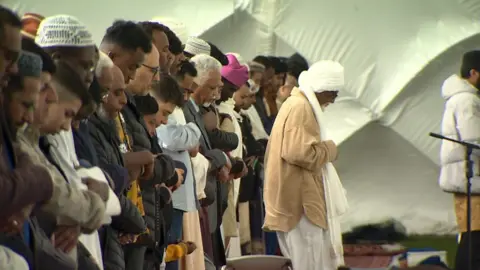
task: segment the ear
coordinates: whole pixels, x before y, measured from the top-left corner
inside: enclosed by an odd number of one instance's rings
[[[54,52],[51,56],[52,59],[55,60],[59,60],[63,57],[61,57],[61,53],[57,51],[58,52]]]

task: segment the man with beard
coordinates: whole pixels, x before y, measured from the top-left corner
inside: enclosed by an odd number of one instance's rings
[[[332,163],[337,158],[337,148],[334,142],[325,138],[325,128],[322,119],[323,110],[335,101],[339,91],[344,87],[344,69],[339,63],[332,61],[320,61],[301,74],[299,80],[300,87],[293,90],[292,94],[282,106],[272,130],[265,155],[265,179],[264,190],[265,214],[264,230],[276,232],[282,253],[286,257],[292,259],[293,269],[334,270],[339,266],[344,265],[342,239],[339,220],[348,208],[345,194],[340,180]]]
[[[170,73],[170,67],[175,59],[169,49],[170,45],[169,40],[167,35],[167,31],[171,31],[167,27],[159,23],[155,22],[144,21],[139,24],[150,37],[152,41],[154,46],[155,46],[159,53],[159,65],[161,73],[168,74]]]
[[[473,269],[480,269],[480,257],[476,255],[480,250],[480,194],[480,190],[476,184],[479,173],[479,153],[474,151],[470,158],[474,164],[474,177],[472,182],[471,213],[471,237],[467,232],[467,197],[465,187],[466,178],[465,177],[466,163],[463,146],[449,141],[442,141],[441,148],[441,169],[439,181],[441,189],[454,193],[455,209],[458,227],[461,234],[461,239],[457,249],[455,269],[469,269],[469,262]],[[480,144],[480,100],[479,96],[480,82],[480,50],[468,52],[464,54],[459,76],[455,74],[451,76],[442,84],[442,95],[445,100],[445,108],[442,123],[442,134],[455,139],[468,141],[476,144]],[[471,243],[473,258],[470,257],[471,262],[468,261],[469,245]]]
[[[4,196],[0,202],[2,225],[3,229],[1,234],[2,242],[5,235],[4,232],[6,228],[13,229],[21,229],[24,223],[23,217],[19,218],[11,215],[29,205],[44,202],[51,198],[53,190],[53,183],[49,180],[48,173],[43,167],[34,165],[28,157],[12,145],[12,143],[6,122],[3,99],[0,102],[2,109],[0,112],[0,147],[6,150],[0,160],[0,183],[2,190],[10,196]],[[0,36],[2,51],[0,55],[0,86],[1,92],[6,84],[9,76],[17,73],[17,62],[20,52],[21,41],[20,34],[21,22],[17,15],[7,8],[0,6]],[[11,258],[10,265],[3,264],[2,267],[14,267],[14,269],[28,269],[25,262],[8,248],[2,247],[2,257]],[[29,192],[35,189],[35,192]]]
[[[207,130],[212,130],[217,127],[207,127],[203,120],[200,110],[200,106],[209,106],[216,98],[219,94],[219,90],[223,85],[221,78],[221,64],[211,56],[201,54],[194,56],[191,60],[197,69],[198,74],[194,81],[193,92],[190,99],[185,105],[183,109],[186,121],[195,123],[200,130],[202,134],[200,141],[200,153],[211,159],[210,175],[208,176],[205,191],[206,197],[199,202],[203,207],[199,210],[201,223],[203,244],[205,252],[209,258],[215,260],[215,266],[221,266],[225,264],[225,254],[220,233],[220,228],[221,218],[223,214],[227,197],[227,192],[222,182],[226,182],[230,178],[229,171],[230,173],[231,164],[226,154],[214,148]]]
[[[56,129],[49,129],[53,132],[59,132],[60,126],[65,126],[67,112],[76,108],[65,108],[75,104],[74,99],[80,99],[66,89],[63,81],[61,87],[59,80],[66,80],[76,75],[68,66],[66,70],[61,69],[55,80],[57,84],[58,92],[64,101],[68,98],[72,102],[55,108],[55,112],[49,111],[45,118],[39,118],[29,105],[37,107],[40,114],[46,112],[45,108],[46,104],[40,104],[44,99],[40,97],[43,91],[53,91],[49,87],[41,89],[42,85],[40,64],[37,72],[24,71],[22,75],[12,77],[12,82],[9,86],[9,93],[6,97],[9,102],[10,112],[15,123],[15,129],[30,123],[26,130],[19,132],[18,139],[22,150],[26,152],[35,163],[42,166],[49,171],[54,188],[53,197],[35,211],[35,216],[44,212],[56,218],[56,220],[49,219],[51,222],[39,224],[36,218],[32,218],[30,225],[32,232],[44,231],[39,226],[46,229],[48,235],[52,234],[59,238],[64,238],[64,242],[57,242],[56,247],[60,250],[58,256],[63,252],[68,253],[74,250],[76,246],[80,227],[87,232],[93,231],[100,227],[105,209],[104,201],[108,197],[107,186],[93,180],[86,180],[91,191],[82,191],[73,186],[68,185],[64,176],[57,166],[51,163],[47,155],[39,148],[40,132],[45,131],[45,127],[52,128],[54,123],[48,124],[36,122],[53,119],[53,114],[59,114],[65,118],[54,118],[58,120]],[[33,206],[22,211],[27,217]],[[76,252],[71,255],[76,262]],[[35,238],[26,234],[25,239]],[[15,117],[26,114],[30,117]],[[39,56],[31,54],[40,60]],[[102,198],[93,192],[101,194]],[[33,243],[37,243],[36,237]],[[37,238],[38,233],[34,233]],[[40,265],[42,260],[38,261]],[[29,228],[26,232],[30,232]]]
[[[109,174],[116,178],[127,178],[126,183],[116,189],[122,208],[122,212],[120,216],[112,219],[112,224],[104,228],[101,233],[103,241],[102,248],[105,269],[113,269],[117,267],[120,269],[138,269],[131,266],[133,258],[124,252],[127,248],[128,244],[135,243],[137,239],[136,236],[145,233],[146,229],[142,216],[141,209],[135,201],[135,203],[126,197],[127,191],[127,187],[136,182],[140,173],[140,166],[133,167],[129,164],[125,164],[123,157],[126,153],[121,150],[126,148],[122,147],[123,143],[118,136],[118,129],[115,121],[119,113],[127,101],[125,94],[125,85],[122,73],[118,67],[113,66],[110,71],[112,79],[109,88],[108,95],[105,96],[99,108],[89,120],[89,130],[93,145],[97,151],[99,162],[99,166],[109,172]],[[128,226],[118,226],[121,224],[131,224]],[[134,153],[129,153],[131,157]],[[143,259],[143,253],[140,258]],[[121,181],[116,180],[117,183]]]

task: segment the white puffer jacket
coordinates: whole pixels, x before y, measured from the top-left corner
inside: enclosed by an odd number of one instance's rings
[[[446,100],[442,124],[442,134],[453,139],[462,140],[477,144],[480,143],[480,103],[479,90],[465,80],[456,75],[451,75],[444,83],[442,87],[442,96]],[[466,171],[465,152],[465,148],[458,144],[448,141],[442,141],[441,148],[441,170],[439,182],[440,186],[444,191],[451,192],[466,193],[466,179],[465,175]],[[480,194],[480,179],[479,175],[480,155],[480,151],[474,151],[471,158],[474,162],[474,176],[472,179],[472,193]]]

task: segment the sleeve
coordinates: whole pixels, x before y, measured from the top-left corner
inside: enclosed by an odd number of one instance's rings
[[[480,103],[474,101],[476,100],[469,99],[464,102],[460,105],[455,114],[456,119],[456,123],[457,129],[460,134],[461,140],[463,140],[478,144],[480,141]]]
[[[337,149],[335,143],[332,141],[320,141],[316,127],[311,124],[313,120],[314,124],[316,122],[312,115],[305,113],[307,108],[300,108],[302,107],[294,109],[285,123],[286,129],[283,134],[283,139],[281,145],[281,156],[286,162],[303,168],[312,171],[321,166],[336,159],[337,155]],[[304,121],[298,121],[298,119],[304,119]]]
[[[176,261],[183,257],[187,255],[188,249],[186,244],[184,243],[181,243],[177,244],[172,244],[168,245],[165,251],[165,262],[169,262]]]
[[[174,186],[177,182],[175,167],[175,162],[168,156],[164,154],[160,154],[155,160],[154,169],[154,175],[150,181],[139,181],[140,187],[145,187],[146,185],[151,187],[163,183],[168,186]]]
[[[0,213],[0,218],[5,218],[29,205],[47,201],[52,197],[54,188],[51,176],[46,168],[34,164],[24,152],[17,150],[16,153],[18,161],[18,167],[8,172],[2,171],[0,177],[0,189],[5,194],[0,199],[1,210]]]
[[[112,222],[110,226],[120,232],[131,234],[140,234],[146,231],[147,229],[145,222],[138,209],[128,198],[121,194],[118,198],[119,198],[121,209],[121,215],[112,217]]]
[[[91,142],[93,146],[96,150],[96,154],[98,161],[98,166],[108,174],[111,178],[115,184],[114,189],[115,194],[120,194],[126,187],[129,181],[128,171],[126,168],[116,165],[110,163],[108,158],[108,154],[105,150],[104,146],[99,141],[98,137],[94,128],[90,128],[90,132]]]
[[[213,129],[215,130],[207,131],[209,138],[210,142],[212,143],[212,147],[215,148],[223,150],[228,152],[233,150],[237,148],[239,141],[238,136],[233,132],[226,132],[219,129]]]
[[[195,123],[188,123],[185,125],[177,124],[174,119],[170,120],[169,118],[168,124],[159,126],[156,130],[157,135],[159,144],[162,148],[167,149],[171,151],[185,151],[191,149],[199,144],[199,141],[201,137],[201,132]]]

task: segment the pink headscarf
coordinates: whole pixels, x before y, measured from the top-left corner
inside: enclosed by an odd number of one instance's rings
[[[234,85],[238,87],[240,87],[246,83],[248,81],[249,77],[248,70],[247,66],[243,65],[240,64],[238,60],[235,56],[231,54],[227,54],[228,61],[229,61],[228,65],[222,67],[221,72],[222,77],[224,78]]]

